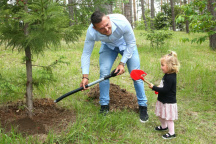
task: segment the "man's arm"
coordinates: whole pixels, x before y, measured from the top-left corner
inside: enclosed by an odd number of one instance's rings
[[[128,20],[125,20],[128,22],[125,22],[126,24],[124,28],[124,31],[123,36],[126,43],[126,48],[122,57],[121,62],[126,63],[128,59],[132,57],[133,52],[136,46],[136,41],[134,33],[130,23],[129,24]]]
[[[89,28],[86,35],[86,39],[85,40],[83,52],[81,58],[81,63],[82,73],[83,75],[82,80],[80,84],[80,86],[84,88],[85,89],[86,89],[85,86],[86,85],[88,84],[89,77],[88,79],[89,72],[90,62],[90,57],[93,50],[95,41],[93,39],[89,31]]]

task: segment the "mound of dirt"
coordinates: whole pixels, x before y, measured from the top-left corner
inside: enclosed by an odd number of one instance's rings
[[[27,115],[27,109],[25,105],[25,102],[21,101],[15,102],[11,102],[6,105],[0,107],[0,121],[1,127],[5,133],[10,132],[13,128],[14,132],[20,133],[24,136],[33,135],[42,141],[46,141],[47,133],[51,130],[55,132],[55,133],[59,133],[67,128],[69,124],[73,123],[76,119],[75,112],[72,110],[65,109],[57,106],[53,100],[44,98],[42,99],[34,99],[33,105],[34,109],[34,114],[32,120]],[[126,91],[125,89],[122,89],[117,85],[110,83],[110,111],[114,111],[118,110],[127,109],[132,110],[138,112],[138,108],[137,99],[135,95]],[[87,94],[88,96],[88,100],[93,100],[94,104],[99,106],[99,95],[100,91],[99,88],[99,84],[94,87],[90,88],[90,90]]]
[[[121,89],[120,86],[116,85],[112,83],[110,85],[110,111],[113,111],[125,109],[132,110],[136,112],[138,112],[138,107],[137,98],[135,94],[131,93],[126,91],[126,89]],[[90,88],[90,90],[87,95],[88,95],[88,98],[93,100],[96,105],[99,105],[99,98],[100,94],[99,85],[98,83],[95,87]]]
[[[76,117],[75,118],[75,113],[73,110],[69,110],[62,108],[58,107],[53,101],[54,100],[43,98],[45,99],[35,99],[33,103],[34,109],[34,114],[32,119],[30,119],[27,115],[27,110],[23,101],[21,101],[14,103],[8,103],[7,106],[0,107],[0,113],[1,127],[4,128],[4,132],[10,132],[12,128],[13,128],[15,132],[19,132],[20,133],[24,136],[30,135],[41,134],[46,134],[51,130],[55,131],[56,133],[60,132],[59,133],[67,127],[69,123],[74,122]]]

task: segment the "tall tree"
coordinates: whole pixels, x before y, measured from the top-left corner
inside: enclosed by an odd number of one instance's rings
[[[27,81],[26,86],[26,99],[28,110],[28,115],[31,119],[33,115],[33,99],[32,101],[33,96],[32,92],[33,90],[32,81],[33,83],[32,78],[32,54],[30,45],[27,45],[23,48],[25,48],[26,64]],[[29,37],[29,23],[27,22],[24,23],[24,29],[23,27],[24,33],[24,35],[25,37]],[[24,9],[25,13],[28,13],[28,5],[27,7],[28,0],[25,0]]]
[[[70,23],[69,21],[70,26],[74,24],[74,7],[75,3],[74,0],[68,0],[68,4],[69,16],[71,20]]]
[[[161,13],[162,11],[163,0],[161,0]]]
[[[142,13],[142,17],[144,21],[145,26],[145,30],[147,30],[147,23],[145,15],[145,11],[144,0],[141,0],[141,5]]]
[[[210,45],[211,48],[215,50],[216,50],[216,25],[215,25],[211,27],[210,30],[212,33],[209,37]],[[208,0],[208,4],[207,7],[209,11],[213,17],[212,19],[215,23],[216,19],[216,1],[214,0]]]
[[[185,21],[186,29],[186,33],[189,33],[189,24],[188,17],[185,17]],[[184,0],[184,4],[186,5],[187,4],[187,0]]]
[[[137,19],[136,14],[137,16],[136,11],[136,0],[133,0],[133,6],[134,18],[134,22],[138,20]]]
[[[32,67],[32,54],[38,54],[43,53],[43,51],[51,45],[54,46],[59,46],[64,39],[67,43],[72,42],[77,40],[81,34],[81,26],[69,26],[69,22],[70,20],[69,15],[63,6],[61,6],[57,3],[49,0],[33,0],[17,1],[17,3],[10,5],[7,4],[7,0],[4,0],[4,3],[1,3],[0,8],[0,19],[1,23],[0,28],[0,44],[5,44],[7,48],[11,48],[14,50],[25,51],[25,59],[27,80],[26,85],[26,99],[28,112],[28,116],[31,118],[33,115],[33,88]]]
[[[170,0],[171,9],[172,19],[172,25],[173,31],[176,31],[175,16],[174,5],[174,4],[173,0]]]
[[[154,0],[151,0],[151,29],[154,29],[154,21],[155,13],[154,4]]]
[[[132,15],[131,9],[132,5],[131,0],[128,1],[130,2],[124,3],[124,14],[125,16],[131,24],[132,26],[132,17],[131,13]]]
[[[129,0],[130,8],[130,19],[131,25],[133,28],[133,7],[132,0]]]
[[[184,38],[183,41],[188,41],[200,43],[204,42],[207,39],[209,39],[209,46],[214,50],[216,50],[216,16],[215,11],[216,7],[215,4],[215,0],[204,0],[202,1],[196,0],[192,1],[191,2],[191,3],[186,6],[183,7],[186,14],[184,15],[179,15],[177,19],[175,20],[178,22],[184,22],[186,17],[189,17],[190,19],[190,31],[193,32],[204,32],[202,33],[207,35],[200,36],[195,38],[194,38],[191,40],[187,39],[189,38]],[[203,11],[203,13],[201,14],[199,13]]]

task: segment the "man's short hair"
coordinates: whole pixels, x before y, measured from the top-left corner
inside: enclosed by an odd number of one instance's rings
[[[95,26],[94,24],[100,23],[102,20],[103,16],[105,16],[105,14],[99,11],[95,11],[91,16],[91,23]]]

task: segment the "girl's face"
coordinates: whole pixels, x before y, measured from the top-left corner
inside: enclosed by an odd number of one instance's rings
[[[161,61],[161,70],[162,70],[164,74],[168,73],[168,68],[167,64],[163,61]]]

